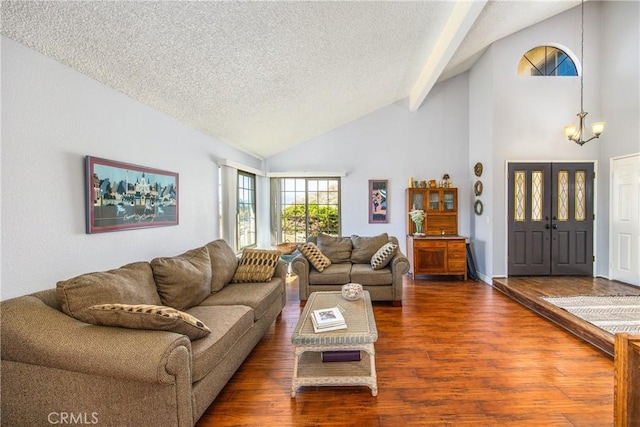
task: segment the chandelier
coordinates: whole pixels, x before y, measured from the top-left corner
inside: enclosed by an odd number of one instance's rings
[[[588,113],[584,111],[583,104],[583,95],[584,55],[584,0],[581,1],[581,56],[582,72],[580,76],[580,113],[577,114],[579,121],[578,126],[574,125],[564,127],[565,133],[569,140],[576,142],[577,144],[581,146],[595,138],[599,138],[602,133],[603,133],[605,122],[597,122],[592,124],[592,132],[594,136],[588,139],[584,140],[584,126],[585,118]]]

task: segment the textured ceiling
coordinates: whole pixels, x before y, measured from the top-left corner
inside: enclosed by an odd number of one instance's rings
[[[139,101],[255,156],[265,158],[407,97],[418,89],[427,94],[431,86],[420,81],[447,78],[467,70],[491,42],[577,5],[579,1],[476,1],[471,5],[477,9],[465,15],[467,27],[451,18],[470,3],[462,1],[381,2],[377,1],[341,2],[97,1],[2,1],[2,34],[36,50]],[[450,40],[440,36],[450,30],[457,36]],[[444,51],[430,67],[435,51]]]

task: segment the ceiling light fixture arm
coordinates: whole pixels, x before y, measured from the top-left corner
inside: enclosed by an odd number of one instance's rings
[[[600,136],[603,133],[605,122],[592,123],[592,131],[594,136],[586,140],[583,139],[584,131],[584,119],[588,113],[584,111],[583,105],[584,91],[583,79],[585,66],[584,68],[584,0],[582,0],[581,5],[581,58],[582,72],[580,75],[580,111],[577,115],[579,119],[579,124],[577,128],[575,125],[565,126],[565,133],[569,140],[576,142],[577,144],[581,146],[590,141]]]

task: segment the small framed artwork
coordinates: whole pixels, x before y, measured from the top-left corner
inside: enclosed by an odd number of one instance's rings
[[[147,167],[87,156],[86,161],[86,230],[87,234],[143,228],[177,225],[179,220],[179,177],[177,173],[160,170]]]
[[[388,194],[387,190],[388,184],[388,180],[369,180],[369,223],[388,223]]]

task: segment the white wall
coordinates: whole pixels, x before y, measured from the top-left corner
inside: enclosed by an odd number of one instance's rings
[[[595,161],[597,166],[596,274],[607,276],[608,244],[609,156],[638,152],[638,98],[639,64],[638,33],[639,22],[638,2],[587,2],[585,6],[584,90],[584,108],[588,113],[587,124],[602,120],[608,121],[605,132],[599,140],[594,140],[581,147],[567,140],[563,132],[563,126],[576,122],[580,106],[580,78],[550,77],[541,78],[517,76],[516,67],[522,55],[534,46],[559,43],[566,50],[580,56],[580,6],[495,42],[470,72],[470,166],[485,156],[484,202],[486,218],[476,218],[472,236],[477,246],[476,250],[480,272],[490,277],[506,276],[506,187],[505,170],[507,161]],[[482,254],[481,250],[484,241],[488,242],[487,253]]]
[[[581,147],[566,140],[561,129],[575,119],[579,104],[579,80],[519,78],[514,74],[521,55],[534,46],[551,42],[561,43],[579,53],[579,7],[494,43],[470,72],[436,85],[418,112],[412,113],[400,103],[386,107],[264,161],[266,171],[344,171],[348,174],[342,181],[343,234],[370,235],[385,232],[398,236],[405,251],[405,190],[409,177],[427,180],[449,173],[460,192],[460,234],[471,236],[480,272],[490,277],[505,274],[505,161],[510,160],[598,160],[597,272],[606,276],[608,261],[609,158],[640,151],[639,106],[639,6],[637,2],[586,2],[585,101],[589,124],[602,117],[608,124],[602,137]],[[1,295],[3,299],[54,286],[56,281],[86,272],[114,268],[129,262],[177,253],[218,237],[217,158],[226,158],[261,170],[263,163],[135,101],[21,45],[1,37],[2,96],[1,205]],[[180,222],[179,226],[89,235],[85,235],[84,190],[84,158],[86,154],[180,172]],[[368,224],[368,179],[389,179],[389,224]],[[267,180],[259,179],[259,244],[269,244]],[[473,215],[473,166],[478,160],[484,164],[483,217]]]
[[[455,186],[459,186],[460,214],[459,231],[462,235],[469,233],[469,205],[465,202],[469,199],[468,136],[468,80],[466,73],[435,86],[418,112],[411,113],[405,105],[398,103],[377,111],[266,160],[266,171],[271,172],[305,171],[310,172],[346,172],[347,176],[341,180],[342,235],[372,235],[385,232],[398,237],[405,252],[406,219],[405,194],[409,177],[420,180],[441,179],[444,172],[449,174]],[[369,179],[387,179],[389,184],[388,201],[389,224],[368,224],[368,183]]]
[[[130,262],[174,255],[218,237],[217,158],[228,158],[256,168],[261,168],[260,162],[157,111],[147,107],[12,40],[2,37],[2,155],[1,212],[2,226],[1,299],[54,287],[57,281],[87,272],[115,268]],[[176,226],[86,235],[85,231],[84,158],[86,154],[180,173],[180,224]]]
[[[611,178],[610,158],[640,152],[640,2],[602,2],[601,24],[602,28],[600,61],[602,82],[601,88],[603,119],[607,121],[604,133],[599,144],[600,150],[598,189],[598,247],[601,248],[596,258],[597,272],[608,277],[609,265],[609,206]]]
[[[493,146],[494,122],[493,95],[494,91],[493,68],[493,47],[490,47],[469,72],[469,171],[479,162],[483,165],[483,174],[478,178],[472,172],[468,184],[471,189],[477,180],[483,183],[483,193],[477,198],[473,192],[470,193],[469,203],[472,207],[476,199],[480,200],[483,204],[483,213],[479,216],[473,213],[471,217],[470,232],[470,243],[476,263],[477,270],[485,281],[490,281],[492,276],[494,244],[492,232],[494,227],[493,222],[493,214],[496,210],[501,211],[505,208],[501,206],[494,206],[491,202],[499,198],[494,197],[493,178],[491,174],[496,170],[493,164],[494,150]]]
[[[580,6],[497,42],[494,47],[494,78],[496,82],[494,95],[495,121],[494,126],[495,146],[493,166],[495,208],[493,237],[494,241],[493,276],[506,276],[506,258],[507,254],[506,235],[506,198],[505,161],[544,160],[598,160],[599,144],[593,142],[581,147],[567,139],[563,131],[564,126],[575,122],[580,105],[580,79],[576,77],[551,77],[541,78],[517,76],[516,67],[523,54],[533,47],[553,42],[560,43],[573,52],[580,53]],[[599,66],[598,56],[599,48],[599,28],[596,9],[600,4],[589,4],[585,5],[585,26],[584,103],[592,121],[601,116],[599,109]]]

